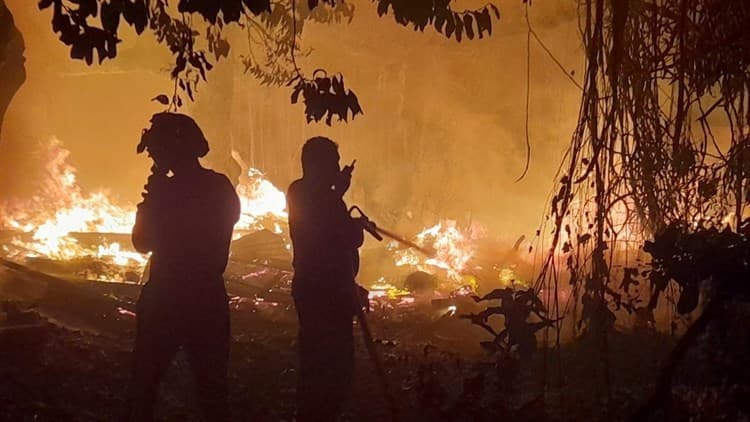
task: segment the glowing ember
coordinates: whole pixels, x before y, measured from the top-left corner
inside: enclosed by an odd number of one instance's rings
[[[500,287],[505,288],[507,287],[525,289],[531,287],[529,283],[523,280],[518,277],[515,271],[512,267],[506,267],[499,270],[498,275],[499,279],[501,283]]]
[[[388,283],[382,276],[378,281],[372,284],[369,288],[369,292],[368,296],[371,300],[373,299],[384,298],[394,299],[401,296],[409,295],[411,293],[405,289],[400,289],[393,285]]]

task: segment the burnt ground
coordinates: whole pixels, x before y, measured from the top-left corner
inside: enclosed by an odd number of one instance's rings
[[[566,420],[625,420],[652,392],[659,370],[676,339],[655,333],[616,333],[609,336],[610,406],[605,405],[600,348],[583,340],[568,342],[559,350],[541,350],[528,360],[495,362],[484,356],[477,342],[486,339],[478,328],[455,316],[447,316],[428,303],[376,309],[369,317],[388,376],[391,391],[396,398],[401,420]],[[0,294],[16,309],[32,308],[15,316],[5,313],[4,331],[0,331],[0,421],[114,421],[123,407],[135,321],[128,312],[138,291],[137,286],[90,282],[63,284],[37,279],[32,275],[0,270]],[[289,303],[234,300],[232,313],[233,331],[230,369],[231,409],[235,420],[292,421],[294,417],[295,355],[296,319]],[[673,397],[658,415],[658,420],[748,420],[744,403],[749,403],[747,314],[745,310],[721,327],[715,327],[688,356],[673,389]],[[360,421],[390,420],[390,412],[359,334],[355,387],[343,420]],[[163,382],[157,420],[174,421],[198,420],[189,365],[178,354]],[[28,327],[9,331],[10,325]]]

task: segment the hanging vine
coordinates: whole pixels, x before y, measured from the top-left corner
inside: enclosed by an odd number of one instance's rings
[[[537,290],[557,290],[556,271],[563,265],[570,275],[573,294],[564,309],[583,306],[578,327],[598,339],[602,357],[600,372],[605,394],[609,394],[608,337],[619,309],[651,317],[668,280],[647,279],[638,269],[628,265],[634,253],[643,255],[639,245],[676,224],[686,232],[704,227],[740,227],[748,202],[748,134],[750,130],[750,35],[745,26],[750,18],[750,5],[741,1],[700,0],[662,1],[593,0],[581,3],[579,12],[586,62],[578,122],[570,143],[557,190],[547,215],[553,240],[536,284]],[[713,135],[712,122],[721,111],[730,128],[730,136],[720,140]],[[615,266],[622,266],[622,283],[614,283]],[[651,283],[650,290],[633,288],[642,282]],[[683,295],[695,295],[694,291],[683,290]],[[695,298],[686,296],[682,301],[693,302]]]

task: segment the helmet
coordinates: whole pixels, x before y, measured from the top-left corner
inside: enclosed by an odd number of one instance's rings
[[[190,117],[181,113],[162,112],[153,115],[151,119],[151,128],[143,130],[142,136],[137,148],[137,154],[145,150],[155,148],[167,153],[196,158],[205,156],[209,150],[208,144],[201,130],[195,121]]]

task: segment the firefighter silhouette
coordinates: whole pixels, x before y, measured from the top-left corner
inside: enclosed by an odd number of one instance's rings
[[[354,299],[356,289],[355,278],[358,268],[358,249],[363,243],[362,225],[350,216],[342,197],[349,187],[353,165],[340,170],[337,144],[327,138],[315,137],[305,143],[302,150],[303,177],[290,185],[287,197],[290,233],[294,251],[293,266],[295,271],[292,290],[299,321],[299,335],[298,340],[300,368],[297,391],[298,421],[332,421],[336,419],[350,389],[354,362],[352,320],[357,306]]]
[[[202,167],[198,159],[209,151],[208,144],[196,122],[186,115],[165,112],[152,116],[150,129],[144,130],[137,152],[146,151],[153,160],[152,173],[145,188],[143,201],[139,204],[132,236],[133,244],[140,253],[151,253],[150,273],[137,304],[137,330],[125,421],[152,420],[160,380],[179,348],[184,349],[195,376],[199,403],[206,420],[229,421],[227,398],[227,368],[229,348],[229,310],[223,275],[227,262],[233,227],[239,218],[240,206],[237,194],[226,176]]]

